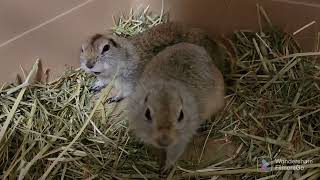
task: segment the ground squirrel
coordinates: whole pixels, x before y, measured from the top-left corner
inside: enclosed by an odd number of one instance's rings
[[[211,57],[203,47],[188,43],[179,43],[166,48],[155,56],[146,66],[137,85],[135,92],[130,95],[127,107],[128,111],[129,129],[139,138],[146,143],[165,150],[166,152],[166,169],[173,165],[181,155],[189,141],[204,120],[206,120],[223,108],[225,103],[224,98],[224,80],[221,71],[215,66]]]
[[[218,67],[223,64],[221,56],[224,56],[219,49],[220,47],[215,41],[211,40],[207,33],[198,28],[192,28],[180,23],[168,22],[169,23],[160,24],[134,36],[124,38],[109,34],[97,34],[89,38],[86,42],[82,44],[80,59],[81,64],[81,68],[88,72],[96,74],[97,80],[91,89],[94,91],[98,91],[107,85],[111,80],[117,71],[114,87],[118,93],[115,97],[109,98],[108,102],[116,102],[121,100],[133,92],[137,81],[146,63],[155,55],[166,47],[181,42],[193,43],[205,47]]]

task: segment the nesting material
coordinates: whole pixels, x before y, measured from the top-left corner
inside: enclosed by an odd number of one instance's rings
[[[272,178],[278,179],[295,177],[316,179],[320,174],[320,66],[317,62],[318,52],[303,52],[290,34],[272,28],[261,32],[235,32],[229,42],[236,55],[236,60],[233,73],[224,76],[234,84],[228,86],[227,104],[225,110],[204,127],[202,134],[206,137],[197,151],[197,161],[189,162],[180,161],[175,169],[171,172],[170,177],[177,178],[202,177],[218,179],[222,176],[238,176],[243,179]],[[19,86],[12,84],[0,86],[0,173],[1,179],[90,179],[157,178],[159,168],[155,158],[151,155],[148,147],[138,142],[129,134],[125,117],[122,111],[116,111],[118,105],[106,105],[105,100],[110,91],[112,83],[102,91],[97,100],[93,101],[94,95],[87,90],[94,81],[94,77],[79,70],[68,69],[60,78],[50,83],[29,83],[25,86]],[[163,16],[151,16],[146,9],[140,13],[130,13],[128,17],[121,17],[113,29],[116,34],[123,36],[129,36],[166,20]],[[222,137],[222,144],[226,142],[236,147],[233,155],[218,162],[202,163],[204,152],[210,152],[206,147],[217,148],[207,144],[217,137]],[[302,165],[305,169],[298,171],[284,171],[259,172],[261,158],[270,159],[270,164],[275,164],[275,159],[301,159],[310,161]],[[228,145],[219,147],[232,147]]]
[[[149,6],[148,6],[144,9],[141,8],[134,11],[131,9],[129,14],[125,16],[126,15],[121,15],[119,19],[117,21],[114,16],[113,18],[115,26],[112,29],[113,31],[116,35],[124,37],[131,36],[138,33],[142,32],[149,28],[161,23],[166,22],[168,18],[168,15],[164,13],[163,6],[160,12],[160,15],[153,13],[149,11]]]

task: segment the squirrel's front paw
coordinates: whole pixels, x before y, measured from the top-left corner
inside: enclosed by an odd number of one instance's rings
[[[159,176],[161,179],[165,179],[167,176],[168,178],[168,176],[173,168],[171,167],[173,166],[168,167],[170,166],[166,167],[161,167],[160,169]]]
[[[107,101],[108,104],[116,102],[119,102],[124,99],[123,97],[115,96],[108,98]]]
[[[96,83],[91,87],[90,86],[90,90],[89,88],[90,92],[94,92],[95,93],[100,91],[107,85],[103,84],[102,84],[98,82]]]

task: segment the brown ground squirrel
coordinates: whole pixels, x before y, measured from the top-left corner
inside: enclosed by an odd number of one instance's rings
[[[223,76],[219,69],[215,66],[212,59],[204,48],[190,43],[179,43],[168,47],[155,56],[146,66],[137,85],[135,92],[130,95],[127,107],[128,113],[129,127],[137,137],[146,143],[151,144],[166,151],[166,169],[173,165],[183,153],[186,146],[191,138],[196,132],[202,122],[209,118],[223,108],[225,103],[224,98],[224,81]]]
[[[215,41],[211,40],[207,33],[198,28],[192,28],[180,23],[170,22],[158,25],[136,35],[126,38],[119,37],[109,34],[97,34],[89,38],[82,46],[80,58],[81,68],[88,72],[96,74],[97,80],[91,89],[94,91],[98,91],[107,85],[111,80],[116,72],[115,82],[114,86],[117,92],[117,95],[109,99],[109,102],[119,101],[133,92],[136,83],[146,63],[155,55],[166,47],[181,42],[193,43],[206,48],[217,66],[223,65],[225,62],[221,62],[223,54],[218,45]]]

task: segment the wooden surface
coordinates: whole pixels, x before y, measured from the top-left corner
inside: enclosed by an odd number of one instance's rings
[[[86,2],[86,0],[30,0],[26,1],[16,0],[1,0],[0,5],[0,42],[3,46],[0,45],[0,84],[7,81],[13,81],[17,72],[21,72],[19,67],[20,63],[25,69],[29,69],[35,61],[36,57],[40,57],[43,61],[43,66],[51,69],[51,80],[64,71],[66,65],[79,67],[79,54],[80,44],[87,36],[96,32],[103,32],[113,24],[112,15],[116,15],[122,12],[128,12],[130,7],[136,8],[141,4],[150,4],[151,8],[159,11],[161,6],[161,0],[123,0],[119,1],[111,0],[93,0],[84,6],[41,27],[7,44],[5,42],[43,23],[56,17],[81,4]],[[191,0],[164,0],[165,4],[165,9],[169,9],[173,20],[181,21],[207,29],[214,36],[223,35],[227,35],[236,30],[246,29],[257,30],[258,26],[256,6],[257,3],[261,4],[269,15],[272,23],[285,29],[290,32],[293,32],[312,21],[320,22],[320,1],[316,0],[203,0],[199,1]],[[299,40],[307,50],[313,50],[316,33],[319,31],[319,25],[316,23],[304,31],[296,35]]]

